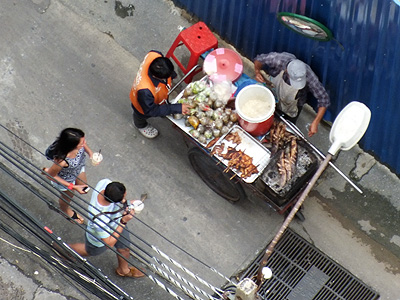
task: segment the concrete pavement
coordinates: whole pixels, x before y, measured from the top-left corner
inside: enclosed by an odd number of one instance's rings
[[[217,196],[201,182],[190,166],[186,156],[186,147],[179,133],[172,129],[168,120],[162,119],[153,122],[161,131],[160,137],[151,142],[143,138],[132,128],[128,93],[140,61],[149,49],[159,49],[165,53],[178,33],[177,27],[191,25],[171,3],[152,0],[133,3],[132,16],[120,17],[115,11],[115,1],[27,1],[3,3],[0,13],[1,23],[10,25],[0,29],[2,40],[0,47],[0,109],[1,124],[41,151],[54,139],[63,127],[74,126],[83,129],[93,150],[102,149],[105,159],[100,167],[87,167],[89,183],[94,184],[103,177],[119,180],[127,185],[132,198],[146,191],[150,196],[145,211],[138,217],[166,237],[198,258],[229,276],[248,263],[275,234],[284,219],[251,193],[246,201],[233,205]],[[305,223],[292,222],[292,228],[381,294],[381,299],[399,299],[400,284],[399,275],[400,239],[398,230],[400,199],[398,178],[368,155],[356,148],[348,152],[340,153],[335,163],[346,174],[350,174],[364,192],[363,196],[355,191],[332,169],[327,169],[304,204]],[[39,263],[31,263],[32,257],[4,243],[0,243],[1,269],[2,279],[11,295],[19,293],[21,299],[49,299],[53,296],[80,299],[92,298],[53,276]],[[135,299],[169,299],[169,296],[147,279],[127,282],[114,276],[115,258],[112,253],[91,260],[116,282],[131,292]],[[67,242],[81,241],[84,235],[53,212],[49,213],[43,205],[35,203],[31,210]],[[136,222],[133,227],[151,243],[167,250],[169,254],[200,274],[208,274],[193,261],[155,234]],[[40,166],[48,163],[41,155],[1,129],[1,140]],[[14,183],[2,175],[0,188],[28,205],[26,191],[15,188]],[[321,126],[319,134],[310,140],[324,152],[328,149],[328,126]],[[312,117],[312,113],[306,110],[302,114],[298,125],[302,130]],[[210,280],[217,285],[223,281],[210,275]],[[246,73],[251,74],[251,63],[246,60]],[[122,6],[128,8],[130,2],[122,1]]]

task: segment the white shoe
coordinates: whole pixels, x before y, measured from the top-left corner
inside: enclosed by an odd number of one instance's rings
[[[158,130],[149,124],[146,127],[142,128],[137,128],[138,130],[143,136],[147,138],[152,139],[158,136]]]

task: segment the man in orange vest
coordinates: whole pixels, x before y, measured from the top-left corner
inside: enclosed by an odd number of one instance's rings
[[[172,79],[176,77],[173,64],[169,59],[165,57],[159,51],[151,50],[146,56],[141,64],[132,87],[130,94],[130,98],[133,110],[133,121],[135,126],[144,137],[149,138],[155,138],[158,134],[158,130],[148,123],[147,119],[151,117],[160,117],[175,114],[188,114],[190,107],[188,104],[171,104],[167,103],[168,96],[168,92],[171,86]]]

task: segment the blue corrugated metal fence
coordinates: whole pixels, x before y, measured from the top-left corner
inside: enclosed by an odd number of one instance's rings
[[[400,81],[397,73],[400,67],[400,6],[389,0],[187,0],[173,0],[175,4],[186,9],[208,25],[211,29],[233,45],[245,56],[252,60],[258,53],[267,53],[273,51],[289,51],[310,65],[326,88],[333,102],[325,118],[331,121],[346,104],[352,101],[364,102],[372,111],[371,123],[364,137],[360,143],[364,150],[371,152],[398,174],[400,174],[400,159],[397,155],[396,147],[400,142],[400,135],[397,130],[400,126],[399,109]],[[335,40],[321,42],[303,37],[280,24],[276,17],[278,12],[290,12],[307,16],[320,22],[331,30]]]

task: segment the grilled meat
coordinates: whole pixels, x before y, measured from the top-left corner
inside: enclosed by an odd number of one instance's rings
[[[215,154],[227,160],[228,160],[227,167],[223,172],[227,172],[231,169],[235,169],[242,174],[240,174],[241,178],[245,178],[249,177],[253,174],[258,173],[257,167],[253,163],[253,158],[246,154],[241,150],[236,150],[235,147],[228,147],[226,153],[217,153]],[[213,149],[215,150],[217,146]]]
[[[213,150],[210,153],[211,156],[216,155],[221,156],[222,152],[224,151],[225,145],[226,144],[222,143],[220,144],[215,146]]]
[[[226,153],[219,155],[220,156],[225,159],[228,160],[232,159],[232,156],[236,153],[237,153],[236,147],[237,146],[233,147],[228,146],[227,151]]]
[[[296,138],[292,138],[289,145],[281,152],[280,158],[277,164],[278,168],[278,170],[281,176],[280,185],[281,188],[291,179],[295,171],[296,162],[297,158],[297,142]]]
[[[270,138],[270,142],[272,146],[271,153],[276,153],[278,150],[283,149],[280,157],[277,163],[278,170],[281,176],[280,185],[281,188],[291,179],[295,171],[296,162],[297,158],[297,137],[291,133],[286,130],[286,125],[283,123],[275,120],[270,130],[269,136]]]
[[[272,145],[271,153],[275,153],[280,149],[284,149],[287,144],[291,142],[293,138],[297,139],[297,137],[291,133],[287,131],[286,130],[286,125],[283,123],[276,120],[275,120],[270,130],[269,137],[270,135],[270,142]]]
[[[210,148],[214,146],[219,139],[219,137],[216,137],[210,141],[207,145],[206,148]]]
[[[297,140],[296,138],[292,138],[290,144],[290,158],[289,156],[290,163],[293,167],[295,166],[297,158],[298,147],[297,146]]]
[[[277,164],[279,173],[280,173],[281,177],[280,182],[279,184],[282,189],[285,184],[286,184],[287,180],[287,170],[285,166],[285,155],[284,151],[282,151],[280,157]]]
[[[257,166],[256,166],[252,164],[248,167],[243,169],[241,176],[241,178],[245,178],[249,177],[253,174],[257,174],[258,173]]]
[[[241,143],[241,137],[240,137],[238,132],[237,131],[232,133],[230,133],[226,135],[224,139],[238,145],[239,144]]]

